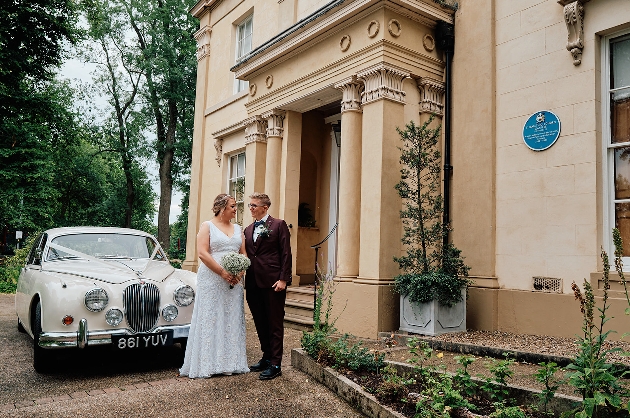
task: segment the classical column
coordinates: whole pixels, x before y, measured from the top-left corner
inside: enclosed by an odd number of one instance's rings
[[[396,128],[404,128],[404,113],[405,93],[403,89],[403,81],[411,74],[396,67],[382,63],[359,72],[356,77],[364,81],[365,89],[362,95],[363,118],[362,129],[361,194],[361,232],[360,243],[361,247],[359,279],[372,283],[390,283],[399,270],[392,257],[399,254],[401,233],[401,224],[399,212],[401,208],[401,201],[394,187],[400,180],[399,152],[400,140]]]
[[[272,110],[261,115],[267,122],[267,129],[266,131],[267,139],[266,170],[264,191],[270,198],[272,205],[269,209],[270,216],[279,217],[280,213],[279,209],[280,203],[280,187],[281,167],[282,151],[283,123],[285,116],[285,112],[280,110]]]
[[[336,276],[340,280],[350,280],[357,277],[359,273],[359,264],[360,214],[359,210],[361,206],[361,162],[362,112],[360,102],[360,96],[363,86],[355,77],[351,77],[335,84],[335,88],[340,89],[343,95],[341,106],[341,138],[339,186],[339,212],[337,270]]]
[[[188,224],[186,258],[181,266],[187,270],[196,271],[198,266],[196,243],[196,235],[201,223],[200,205],[201,195],[203,188],[204,169],[203,165],[205,144],[206,140],[204,112],[207,102],[208,78],[209,74],[211,29],[208,25],[204,25],[194,35],[197,42],[197,59],[198,63],[196,87],[192,156]],[[215,167],[207,167],[208,171],[212,171]]]
[[[249,204],[248,196],[255,192],[259,192],[264,191],[266,165],[267,143],[266,133],[267,121],[260,116],[256,115],[249,118],[244,121],[245,131],[246,159],[245,192],[245,202]],[[248,219],[247,211],[244,219]]]

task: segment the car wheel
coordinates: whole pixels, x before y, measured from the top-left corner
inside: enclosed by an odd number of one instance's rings
[[[20,333],[26,333],[26,331],[22,324],[20,320],[18,318],[17,324],[17,328]]]
[[[50,350],[46,350],[39,346],[39,337],[42,331],[41,324],[41,303],[38,302],[35,309],[35,317],[33,325],[33,365],[36,372],[41,373],[45,373],[51,371],[54,365],[53,354]]]

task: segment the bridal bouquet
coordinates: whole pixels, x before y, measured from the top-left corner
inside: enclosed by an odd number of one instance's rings
[[[235,276],[246,270],[251,264],[250,260],[245,256],[241,254],[234,252],[229,252],[223,256],[221,263],[222,267],[230,274]],[[230,285],[230,288],[234,288],[234,285]]]

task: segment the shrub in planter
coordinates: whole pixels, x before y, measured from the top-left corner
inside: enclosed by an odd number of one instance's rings
[[[444,209],[440,186],[440,168],[441,156],[437,146],[440,135],[440,127],[430,128],[433,117],[419,127],[411,121],[403,130],[397,129],[404,145],[400,148],[401,181],[396,185],[396,189],[405,206],[401,213],[404,229],[404,234],[401,240],[406,249],[406,254],[400,257],[394,257],[403,273],[395,277],[395,290],[415,303],[426,303],[437,300],[443,306],[452,306],[462,300],[462,289],[466,289],[469,283],[468,275],[469,267],[465,265],[459,249],[447,241],[450,226],[443,223]]]

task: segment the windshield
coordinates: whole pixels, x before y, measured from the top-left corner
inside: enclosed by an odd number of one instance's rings
[[[99,258],[150,258],[157,245],[152,238],[144,236],[113,233],[86,233],[84,234],[77,234],[60,236],[52,239],[51,243],[88,255]],[[80,258],[75,254],[71,254],[55,248],[49,248],[47,255],[47,261],[51,261],[59,259],[65,259]],[[154,258],[161,260],[166,259],[159,249]]]

